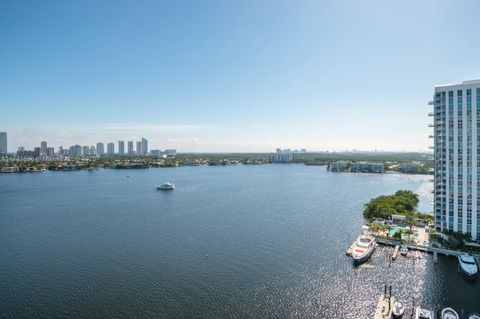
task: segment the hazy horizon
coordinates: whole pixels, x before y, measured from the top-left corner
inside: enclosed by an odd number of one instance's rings
[[[61,1],[4,1],[0,3],[0,39],[3,45],[0,51],[0,131],[8,132],[8,150],[13,153],[19,145],[31,150],[44,139],[53,147],[114,142],[147,138],[151,149],[175,148],[181,152],[270,152],[278,148],[339,151],[348,149],[428,152],[428,146],[432,145],[428,101],[432,99],[435,85],[479,78],[478,55],[480,44],[477,39],[479,1],[406,1],[402,2],[350,1],[329,1],[281,2],[268,0],[235,2],[215,1],[158,2],[102,1],[65,2]]]

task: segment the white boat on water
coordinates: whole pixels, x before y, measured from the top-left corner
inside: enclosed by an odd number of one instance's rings
[[[405,245],[401,245],[400,249],[400,253],[402,256],[406,256],[408,252],[408,247]]]
[[[376,247],[376,243],[375,239],[372,235],[368,234],[361,234],[357,239],[353,247],[351,255],[355,262],[360,263],[365,261],[369,259]]]
[[[480,319],[480,314],[476,313],[471,313],[468,318],[469,319]]]
[[[392,314],[393,318],[402,318],[404,314],[405,310],[405,308],[401,302],[397,301],[393,304]]]
[[[434,319],[434,313],[429,307],[425,306],[417,306],[415,310],[415,319]]]
[[[159,186],[156,186],[157,190],[173,190],[175,189],[175,185],[173,183],[167,182]]]
[[[474,257],[468,254],[460,254],[462,255],[458,256],[459,265],[462,271],[467,277],[472,278],[478,273],[478,267],[474,258]]]
[[[447,307],[447,308],[442,309],[441,314],[441,319],[459,319],[459,315],[458,314],[454,309],[450,308]]]

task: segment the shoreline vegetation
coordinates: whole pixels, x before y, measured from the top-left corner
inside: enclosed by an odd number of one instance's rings
[[[417,205],[419,202],[419,196],[410,190],[398,190],[395,194],[389,195],[382,195],[375,198],[371,199],[369,203],[365,204],[364,212],[364,216],[367,220],[372,221],[376,219],[385,220],[390,220],[395,216],[402,216],[406,225],[411,226],[415,225],[420,220],[429,222],[434,220],[431,215],[421,213],[416,210]]]
[[[218,166],[242,164],[247,165],[257,165],[273,163],[272,158],[272,153],[181,153],[173,157],[139,156],[82,156],[59,160],[54,160],[8,157],[0,159],[0,171],[6,173],[37,172],[45,170],[70,171],[74,170],[104,168],[123,169],[140,169],[154,167],[198,166],[203,165]],[[337,161],[364,162],[378,163],[384,165],[385,172],[390,172],[414,174],[432,174],[432,155],[427,153],[395,153],[373,152],[332,152],[318,153],[312,152],[293,155],[293,160],[285,164],[298,164],[328,166]]]
[[[387,195],[382,195],[374,198],[364,205],[363,217],[368,221],[368,226],[375,236],[382,239],[395,241],[400,244],[405,243],[428,247],[429,246],[468,253],[480,254],[480,241],[474,242],[469,234],[465,234],[446,230],[442,232],[436,232],[434,226],[433,214],[422,213],[417,210],[417,206],[419,202],[419,196],[410,190],[398,190],[395,194]],[[423,233],[428,229],[428,237],[424,234],[419,244],[417,236],[421,228]]]

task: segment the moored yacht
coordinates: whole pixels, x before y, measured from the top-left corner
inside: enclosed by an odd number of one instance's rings
[[[415,310],[415,319],[434,319],[434,312],[430,310],[431,309],[427,306],[418,306]]]
[[[355,262],[360,263],[365,261],[369,259],[373,252],[376,246],[376,242],[374,237],[372,235],[366,234],[361,234],[357,239],[354,245],[353,244],[352,254],[351,254]]]
[[[175,185],[173,183],[167,182],[159,186],[156,186],[157,190],[173,190],[175,189]]]
[[[454,309],[450,308],[446,307],[448,308],[444,308],[441,312],[441,319],[459,319],[459,315],[458,314]]]
[[[471,319],[480,319],[480,314],[476,313],[471,313],[468,318]]]
[[[469,278],[474,278],[478,272],[478,268],[476,263],[474,257],[468,254],[460,254],[462,255],[458,256],[459,265],[463,273]]]

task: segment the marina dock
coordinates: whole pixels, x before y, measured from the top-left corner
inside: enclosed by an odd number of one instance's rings
[[[388,297],[386,294],[382,294],[379,299],[376,309],[374,319],[389,319],[392,317],[393,305],[396,299],[392,296]]]
[[[396,258],[397,258],[400,247],[399,245],[396,245],[394,251],[394,252],[392,256],[392,260],[396,260]]]
[[[463,252],[459,251],[442,248],[440,248],[429,246],[423,246],[412,244],[405,243],[404,245],[410,250],[415,250],[429,253],[433,253],[435,259],[435,255],[442,254],[448,256],[460,256]],[[392,246],[396,247],[401,244],[399,241],[385,239],[385,238],[376,237],[376,242],[383,245]],[[475,258],[480,258],[480,255],[472,254]]]

